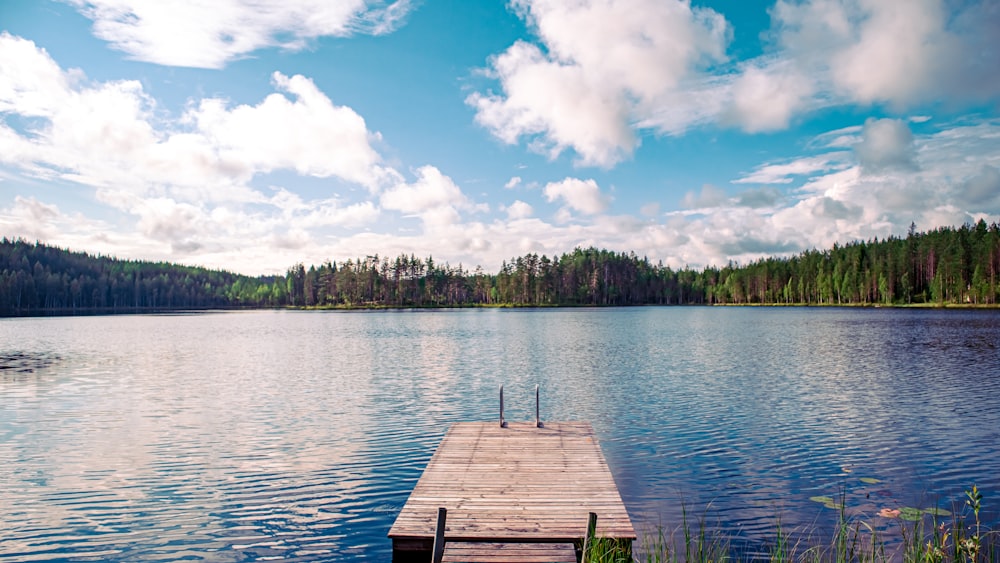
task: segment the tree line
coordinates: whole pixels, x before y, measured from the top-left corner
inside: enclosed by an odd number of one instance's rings
[[[103,313],[208,309],[231,307],[235,304],[248,303],[259,304],[259,301],[244,300],[246,289],[266,283],[268,278],[253,278],[228,272],[159,262],[125,260],[70,251],[39,243],[30,243],[21,239],[11,240],[0,239],[0,316],[52,314]]]
[[[731,263],[723,267],[674,269],[633,254],[586,247],[556,256],[529,254],[504,261],[496,274],[407,255],[390,258],[375,255],[306,267],[300,263],[289,268],[285,275],[252,277],[223,271],[158,262],[125,260],[76,252],[20,239],[0,241],[0,316],[55,314],[113,313],[226,308],[306,307],[376,308],[381,307],[545,306],[589,306],[743,304],[852,305],[955,304],[996,305],[1000,296],[1000,224],[980,222],[918,233],[912,224],[908,236],[854,242],[824,250],[810,250],[791,257],[769,257],[743,265]]]

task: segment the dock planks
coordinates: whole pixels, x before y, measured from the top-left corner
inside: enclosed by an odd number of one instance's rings
[[[547,422],[540,429],[533,423],[510,423],[503,429],[496,423],[456,423],[449,429],[388,534],[393,541],[393,561],[418,560],[431,551],[438,506],[449,510],[444,535],[449,542],[514,543],[574,543],[585,535],[589,511],[598,514],[597,535],[631,542],[636,536],[631,522],[590,424],[586,422]]]

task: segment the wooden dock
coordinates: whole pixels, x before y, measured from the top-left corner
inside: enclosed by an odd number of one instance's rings
[[[564,561],[557,556],[581,541],[586,533],[589,512],[597,513],[597,536],[612,538],[630,546],[636,534],[590,423],[584,422],[548,422],[537,428],[535,423],[509,423],[504,427],[496,423],[456,423],[449,429],[387,535],[393,540],[393,562],[431,561],[439,506],[448,509],[445,529],[445,561]]]

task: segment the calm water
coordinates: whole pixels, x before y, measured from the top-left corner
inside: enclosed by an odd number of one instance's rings
[[[637,529],[678,525],[682,505],[750,543],[767,539],[779,513],[784,529],[817,527],[825,538],[835,512],[808,498],[844,495],[850,512],[872,515],[882,507],[952,507],[974,481],[983,490],[992,525],[1000,504],[1000,319],[999,312],[722,308],[638,308],[601,310],[488,310],[389,312],[259,312],[192,315],[0,320],[0,505],[0,560],[345,560],[387,560],[392,548],[385,534],[450,422],[496,418],[498,384],[505,383],[508,419],[532,419],[534,384],[542,385],[542,418],[591,420]]]

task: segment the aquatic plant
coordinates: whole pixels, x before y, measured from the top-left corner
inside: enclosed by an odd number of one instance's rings
[[[980,517],[983,495],[974,484],[965,494],[964,510],[954,509],[950,511],[936,507],[919,509],[913,507],[883,508],[876,515],[898,523],[901,541],[886,539],[884,524],[872,523],[862,514],[850,514],[846,508],[846,488],[841,491],[839,500],[828,497],[810,497],[812,501],[838,509],[838,517],[831,539],[825,542],[815,529],[789,530],[783,526],[780,515],[776,517],[773,540],[767,542],[763,551],[734,542],[735,538],[720,528],[709,529],[704,515],[693,523],[689,518],[687,509],[682,506],[682,521],[678,528],[667,531],[661,525],[651,532],[640,537],[640,545],[634,561],[645,563],[712,563],[752,561],[768,561],[776,563],[877,563],[900,561],[904,563],[1000,563],[1000,531],[984,529]],[[594,543],[597,550],[587,561],[628,561],[619,550],[616,555],[600,553],[601,543]],[[971,511],[972,523],[967,525],[966,520]],[[950,518],[946,523],[938,518]]]

